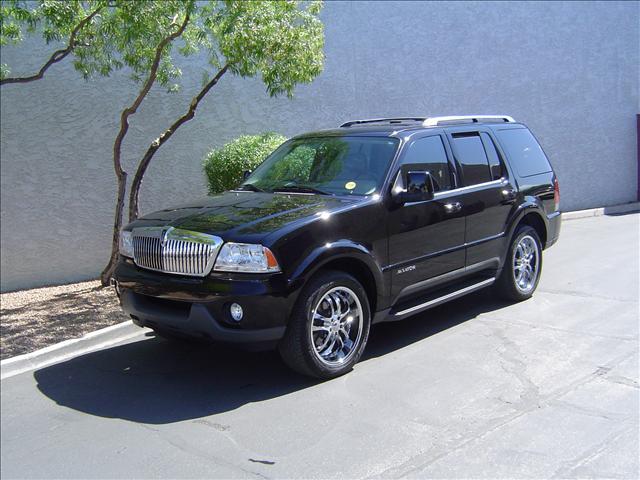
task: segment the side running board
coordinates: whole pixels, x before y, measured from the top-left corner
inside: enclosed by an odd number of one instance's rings
[[[427,301],[396,312],[392,314],[394,319],[398,320],[403,318],[423,311],[472,292],[486,287],[491,285],[495,282],[496,278],[489,278],[443,295],[431,299]]]

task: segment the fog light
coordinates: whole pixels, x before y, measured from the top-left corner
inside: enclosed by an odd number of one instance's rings
[[[243,317],[243,311],[242,307],[238,304],[236,303],[232,303],[229,308],[230,314],[233,320],[237,322],[241,321]]]

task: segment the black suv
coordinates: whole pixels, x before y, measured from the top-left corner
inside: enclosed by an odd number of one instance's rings
[[[527,127],[506,116],[478,116],[374,119],[347,122],[339,128],[300,135],[284,143],[234,190],[193,203],[147,215],[123,228],[115,284],[123,308],[138,325],[148,327],[165,337],[191,337],[263,347],[277,347],[286,363],[298,372],[327,379],[348,372],[362,355],[372,324],[404,318],[490,285],[500,295],[516,302],[531,297],[541,276],[542,250],[556,242],[560,228],[558,181],[542,149]]]

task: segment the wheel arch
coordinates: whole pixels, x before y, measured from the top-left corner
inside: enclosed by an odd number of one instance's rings
[[[542,244],[543,249],[546,248],[548,233],[548,227],[545,212],[537,205],[532,203],[521,206],[513,216],[511,221],[509,222],[510,226],[507,237],[509,242],[518,228],[522,225],[527,225],[535,229]]]
[[[545,214],[541,207],[534,203],[525,203],[517,209],[517,210],[512,216],[505,231],[503,252],[500,263],[500,272],[502,269],[513,237],[518,228],[522,225],[527,225],[533,228],[537,232],[541,242],[543,251],[546,247],[548,227]]]
[[[363,246],[349,242],[336,242],[316,249],[296,271],[292,276],[291,281],[302,287],[315,275],[320,271],[329,270],[343,271],[351,275],[361,283],[367,294],[372,315],[376,312],[382,300],[384,283],[382,271],[369,251]]]
[[[546,247],[547,239],[547,227],[540,213],[533,211],[525,214],[520,220],[516,228],[522,225],[527,225],[533,228],[539,236],[543,249]]]

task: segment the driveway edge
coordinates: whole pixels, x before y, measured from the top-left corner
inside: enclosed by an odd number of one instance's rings
[[[87,334],[81,337],[64,341],[32,352],[0,361],[0,381],[5,379],[31,370],[38,369],[71,358],[103,348],[139,335],[145,331],[130,321],[125,322],[107,327]]]
[[[576,211],[564,212],[562,214],[562,220],[570,220],[583,218],[596,217],[606,215],[616,215],[635,212],[640,212],[640,202],[634,202],[630,203],[604,207],[596,208]]]

